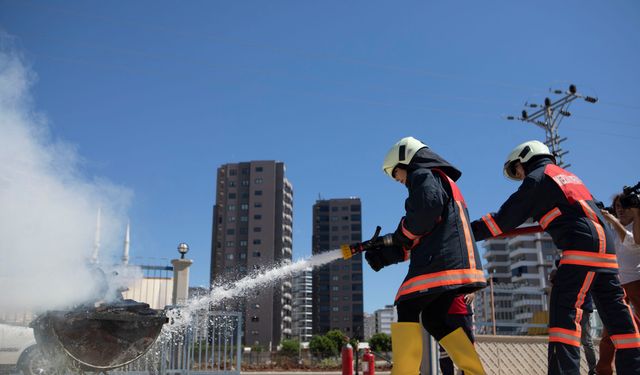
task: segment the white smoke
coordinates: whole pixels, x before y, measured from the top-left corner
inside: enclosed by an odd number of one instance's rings
[[[93,249],[98,208],[101,208],[101,255],[106,258],[105,251],[121,251],[124,232],[123,217],[132,195],[129,190],[102,179],[88,177],[81,172],[82,160],[73,145],[54,139],[50,133],[46,117],[35,110],[29,92],[36,78],[14,46],[10,36],[0,31],[0,310],[40,310],[66,307],[91,298],[100,290],[99,280],[87,264]]]

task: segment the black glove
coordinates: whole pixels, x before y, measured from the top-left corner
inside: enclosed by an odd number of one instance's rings
[[[405,254],[401,247],[393,245],[395,246],[385,247],[370,250],[365,252],[365,258],[368,263],[372,269],[376,272],[383,268],[383,267],[404,261]]]
[[[404,217],[400,222],[396,230],[393,234],[393,244],[397,246],[399,246],[405,249],[412,249],[414,245],[414,240],[413,240],[409,238],[404,234],[402,229]]]

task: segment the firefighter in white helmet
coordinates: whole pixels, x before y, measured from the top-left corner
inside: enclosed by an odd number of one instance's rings
[[[632,319],[631,310],[624,300],[624,293],[617,276],[618,270],[613,238],[602,214],[590,192],[577,176],[556,165],[555,158],[544,143],[537,141],[528,141],[517,146],[508,156],[503,169],[506,177],[523,182],[518,190],[507,199],[497,212],[488,214],[471,223],[476,240],[499,236],[521,225],[529,218],[533,218],[551,237],[562,254],[551,292],[549,317],[548,374],[579,374],[582,306],[588,293],[592,296],[602,320],[609,333],[616,349],[616,370],[618,374],[640,374],[640,334]]]
[[[397,293],[395,300],[399,322],[392,325],[393,375],[414,375],[419,373],[422,356],[422,325],[446,349],[456,366],[469,375],[479,375],[485,373],[473,344],[473,338],[468,335],[460,324],[446,320],[453,302],[464,294],[473,292],[486,286],[480,258],[471,230],[464,200],[455,182],[461,175],[460,171],[434,152],[423,143],[412,137],[406,137],[397,142],[386,155],[382,168],[387,175],[407,187],[408,196],[405,202],[405,213],[392,237],[392,244],[366,251],[365,258],[375,272],[386,266],[403,261],[409,261],[408,272]]]

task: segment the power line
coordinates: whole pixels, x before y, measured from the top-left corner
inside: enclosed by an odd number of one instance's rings
[[[564,95],[559,99],[553,101],[548,97],[544,99],[544,104],[532,103],[525,103],[525,107],[536,109],[533,113],[529,114],[526,109],[521,112],[521,116],[517,117],[508,115],[507,119],[512,120],[518,120],[536,125],[544,130],[546,138],[544,143],[549,147],[551,152],[556,157],[556,165],[567,168],[571,165],[569,164],[564,165],[562,157],[570,152],[562,149],[559,144],[566,141],[567,137],[561,138],[558,133],[558,128],[562,120],[566,117],[572,116],[568,110],[572,102],[577,99],[581,98],[590,103],[595,103],[599,100],[594,97],[579,94],[575,85],[571,84],[567,91],[557,90],[551,91],[557,95]]]

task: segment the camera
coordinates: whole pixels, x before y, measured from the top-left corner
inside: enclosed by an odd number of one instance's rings
[[[623,194],[620,200],[621,207],[626,209],[631,208],[640,208],[640,181],[634,187],[627,186],[623,187]]]
[[[614,207],[613,206],[605,207],[605,205],[600,201],[596,200],[595,203],[597,207],[597,208],[608,211],[610,214],[615,215],[616,215],[616,212]]]

